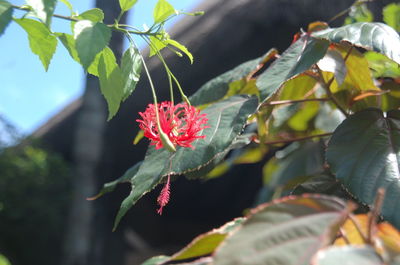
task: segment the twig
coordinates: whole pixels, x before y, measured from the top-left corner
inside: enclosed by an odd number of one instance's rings
[[[322,85],[326,92],[328,97],[336,106],[347,118],[349,115],[344,108],[337,100],[334,96],[330,89],[330,85],[331,85],[333,81],[333,76],[328,82],[328,83],[324,80],[322,72],[318,65],[315,65],[316,69],[317,69],[318,73],[317,81]]]
[[[295,138],[289,139],[277,140],[271,141],[267,141],[263,143],[265,144],[273,144],[288,143],[298,141],[302,141],[314,138],[330,136],[334,133],[330,132],[332,133],[327,133],[311,135],[302,137]],[[259,141],[258,139],[254,139],[254,142],[259,143]]]
[[[62,19],[76,22],[80,20],[69,16],[60,15],[56,14],[54,14],[51,16]],[[28,12],[32,10],[28,7],[13,5],[11,5],[12,8]]]
[[[371,2],[374,0],[356,0],[351,6],[340,12],[334,16],[330,19],[328,20],[328,24],[341,17],[345,15],[350,12],[353,6],[357,6],[358,5],[369,2]]]
[[[328,101],[331,99],[327,98],[311,98],[309,99],[290,100],[286,100],[272,101],[267,104],[268,105],[276,105],[291,104],[304,102],[315,101]]]

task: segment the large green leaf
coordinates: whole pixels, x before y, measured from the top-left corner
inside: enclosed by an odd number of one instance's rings
[[[342,123],[335,131],[329,143],[327,150],[327,160],[332,171],[336,176],[351,193],[365,204],[372,205],[374,201],[378,188],[382,188],[386,189],[386,194],[382,209],[383,216],[398,228],[400,227],[400,210],[398,202],[400,198],[399,166],[400,150],[400,110],[389,111],[385,116],[379,109],[366,109],[351,116]]]
[[[24,18],[26,19],[14,19],[16,23],[17,23],[27,32],[30,46],[31,49],[34,54],[38,55],[46,71],[47,71],[51,60],[56,50],[57,44],[57,39],[55,35],[53,35],[45,25],[35,20]]]
[[[130,9],[136,4],[137,0],[119,0],[119,3],[122,11],[128,11]]]
[[[130,94],[134,91],[139,80],[142,69],[142,64],[141,55],[139,50],[133,46],[130,46],[125,52],[122,57],[121,65],[121,69],[123,78],[123,85],[124,83],[123,92],[124,93],[123,100],[129,97]]]
[[[214,265],[234,264],[263,265],[308,265],[312,256],[321,248],[330,243],[335,237],[340,224],[343,222],[347,212],[344,202],[334,197],[318,195],[310,195],[301,197],[289,197],[266,204],[260,206],[255,209],[239,229],[218,248],[214,256]]]
[[[74,29],[74,36],[76,49],[82,65],[86,70],[89,67],[95,58],[97,54],[103,50],[107,46],[109,41],[111,37],[111,31],[109,27],[102,23],[98,22],[96,23],[89,20],[81,20],[75,24]]]
[[[316,38],[326,39],[332,42],[339,43],[346,40],[356,46],[362,47],[366,49],[375,51],[383,54],[394,61],[400,64],[400,38],[397,32],[392,28],[383,23],[371,22],[361,22],[352,24],[337,28],[330,28],[312,33],[312,36]]]
[[[268,99],[279,90],[279,89],[286,81],[307,70],[314,64],[318,62],[325,54],[329,45],[329,42],[322,40],[318,40],[307,36],[303,36],[293,44],[276,60],[268,67],[266,71],[259,76],[256,83],[260,91],[260,100],[264,101]]]
[[[1,36],[8,25],[11,22],[12,18],[13,8],[12,8],[10,3],[6,1],[2,0],[0,0],[0,36]]]
[[[117,113],[121,102],[124,95],[123,86],[124,88],[122,73],[116,62],[116,59],[113,53],[102,53],[99,59],[98,67],[98,71],[100,83],[100,87],[101,91],[107,102],[109,112],[108,119],[109,120]]]
[[[246,218],[239,218],[227,223],[221,227],[210,231],[204,234],[198,236],[184,248],[172,256],[169,261],[175,261],[191,259],[211,254],[225,239],[228,235],[230,233],[241,225]]]
[[[132,186],[132,190],[130,194],[123,202],[116,218],[114,228],[115,229],[121,219],[133,204],[145,194],[158,185],[164,176],[183,174],[188,172],[197,170],[204,166],[215,157],[229,148],[236,137],[240,134],[249,115],[253,114],[257,108],[258,102],[256,98],[250,98],[246,96],[234,96],[226,100],[219,102],[208,107],[203,112],[207,114],[209,128],[204,129],[202,133],[206,138],[197,140],[192,144],[195,149],[178,147],[176,152],[172,153],[167,150],[163,149],[156,150],[154,146],[150,146],[147,152],[144,160],[137,173],[131,180]]]
[[[335,246],[322,250],[318,252],[313,260],[313,265],[353,265],[357,264],[368,265],[383,265],[384,263],[380,256],[371,246],[366,245],[361,247],[357,246],[341,246],[339,247]]]
[[[26,0],[27,5],[31,6],[32,8],[31,14],[38,18],[42,21],[48,26],[50,25],[52,16],[54,12],[56,4],[57,4],[57,0]]]

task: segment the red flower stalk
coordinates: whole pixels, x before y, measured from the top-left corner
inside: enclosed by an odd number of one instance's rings
[[[159,197],[157,198],[157,202],[160,207],[157,211],[158,215],[162,215],[162,213],[163,207],[167,205],[169,201],[170,197],[170,177],[168,174],[168,179],[160,193]]]
[[[155,108],[153,104],[149,104],[144,112],[139,112],[142,119],[135,120],[139,122],[139,126],[144,132],[144,136],[151,140],[151,145],[155,145],[157,150],[164,147],[158,129],[156,113],[156,109],[158,111],[160,122],[160,128],[174,146],[178,146],[194,148],[191,144],[197,139],[202,139],[206,137],[196,135],[202,130],[209,127],[205,125],[207,122],[206,114],[200,114],[200,110],[196,109],[196,108],[185,103],[180,103],[176,105],[168,101],[157,104],[157,108]]]

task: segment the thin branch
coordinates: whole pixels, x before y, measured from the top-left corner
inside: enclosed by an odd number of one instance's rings
[[[334,133],[330,132],[332,133],[327,133],[311,135],[302,137],[287,139],[280,140],[268,141],[264,142],[264,144],[274,144],[289,143],[297,141],[302,141],[314,138],[330,136]],[[258,143],[259,143],[259,141],[258,139],[254,139],[255,142]]]
[[[328,83],[324,80],[322,72],[318,65],[315,65],[316,69],[317,69],[318,73],[317,81],[322,85],[327,94],[327,95],[340,111],[347,117],[349,116],[344,107],[342,106],[341,105],[334,96],[330,89],[330,85],[332,84],[333,80],[333,78],[331,78],[328,82]]]
[[[334,16],[330,19],[328,20],[328,24],[341,17],[348,14],[351,11],[352,7],[358,5],[369,2],[371,2],[374,0],[356,0],[352,5],[344,10],[343,10]]]
[[[275,105],[292,104],[304,102],[315,101],[328,101],[331,99],[327,98],[309,98],[311,99],[307,99],[291,100],[286,100],[272,101],[267,104],[268,105]]]
[[[79,19],[69,16],[60,15],[56,14],[54,14],[51,16],[58,18],[70,21],[74,21],[75,22],[79,21]],[[13,5],[11,5],[12,8],[28,12],[32,10],[28,7]]]

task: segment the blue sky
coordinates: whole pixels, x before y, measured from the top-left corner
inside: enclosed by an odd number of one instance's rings
[[[0,114],[10,121],[24,134],[29,134],[68,104],[82,94],[84,75],[81,66],[71,59],[62,44],[58,44],[56,53],[51,62],[48,72],[45,71],[37,56],[31,53],[26,33],[15,23],[11,23],[0,38],[0,80],[1,84],[0,91]],[[157,0],[138,0],[130,17],[128,24],[141,28],[143,24],[152,25],[152,12]],[[168,0],[176,9],[190,11],[200,0]],[[70,0],[75,10],[81,13],[94,6],[94,0]],[[53,31],[70,32],[69,25],[67,21],[54,18],[52,27]],[[69,15],[68,11],[63,4],[59,3],[55,13]],[[21,0],[8,0],[11,4],[21,5],[25,2]],[[179,21],[179,18],[174,18],[168,26]],[[15,12],[15,16],[20,16],[23,12]]]

